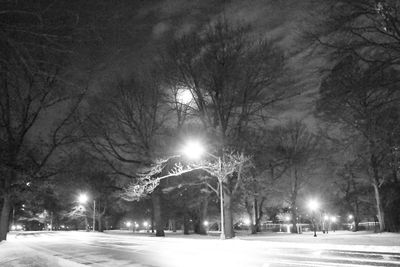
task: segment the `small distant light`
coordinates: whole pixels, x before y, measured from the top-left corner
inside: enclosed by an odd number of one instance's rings
[[[327,215],[325,215],[324,218],[324,220],[329,220],[329,216]]]
[[[143,221],[143,226],[146,227],[148,226],[148,222],[146,220],[144,223]]]
[[[203,224],[204,226],[208,226],[209,224],[209,222],[208,221],[204,221]]]
[[[251,221],[250,223],[250,219],[246,218],[245,220],[244,218],[244,224],[248,226],[249,224],[250,226]]]
[[[131,222],[127,222],[125,223],[127,227],[130,227],[131,226]]]
[[[330,218],[332,222],[336,222],[337,218],[333,216]]]
[[[16,230],[22,230],[23,229],[22,225],[16,225]]]
[[[135,228],[139,227],[139,224],[135,223]]]
[[[66,227],[63,225],[59,226],[63,229]]]
[[[290,216],[286,215],[288,216],[285,216],[285,219],[284,217],[285,221],[290,221]]]
[[[353,219],[353,215],[350,214],[348,217],[349,220]]]
[[[16,230],[16,225],[12,225],[11,228],[11,230],[14,230],[12,231]]]
[[[30,186],[31,184],[31,182],[27,182],[26,185],[26,186]]]

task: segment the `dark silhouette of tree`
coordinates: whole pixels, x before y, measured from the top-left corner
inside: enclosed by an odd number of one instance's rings
[[[271,143],[273,153],[279,158],[283,159],[285,168],[282,178],[279,180],[280,188],[284,194],[286,202],[289,204],[292,220],[294,233],[298,233],[297,226],[299,212],[298,207],[298,199],[300,194],[319,170],[319,166],[324,158],[321,148],[322,144],[321,139],[316,135],[310,132],[302,121],[290,121],[282,126],[278,126],[272,130]]]
[[[385,224],[381,192],[382,185],[389,181],[398,182],[395,161],[394,152],[398,146],[397,134],[399,130],[398,121],[398,110],[399,96],[397,88],[398,84],[398,71],[390,68],[382,68],[382,63],[366,63],[354,57],[349,56],[335,66],[330,75],[323,80],[320,89],[321,96],[317,108],[326,119],[344,124],[348,130],[364,141],[359,147],[358,155],[368,167],[365,174],[374,190],[377,212],[381,231],[385,230]],[[393,167],[387,168],[388,164]]]
[[[0,42],[0,170],[2,174],[0,180],[0,192],[2,199],[2,205],[0,221],[0,241],[6,239],[8,229],[11,200],[22,188],[26,187],[28,182],[34,182],[38,179],[48,177],[57,172],[53,164],[62,157],[58,148],[69,144],[74,141],[73,137],[77,130],[74,119],[78,105],[82,97],[82,90],[67,82],[67,78],[63,74],[68,63],[71,45],[70,41],[76,25],[73,17],[65,13],[64,6],[48,1],[34,2],[6,2],[0,13],[1,34]]]
[[[129,180],[135,179],[136,172],[151,165],[158,156],[164,152],[165,145],[169,139],[167,125],[169,115],[167,106],[164,101],[165,96],[159,82],[156,78],[156,74],[146,70],[144,66],[142,70],[132,75],[130,79],[120,80],[115,83],[105,87],[102,93],[94,97],[91,101],[92,110],[85,122],[84,131],[88,141],[94,149],[93,156],[107,165],[112,170],[112,174]],[[156,236],[164,236],[164,225],[161,213],[161,190],[157,190],[152,196],[153,202],[153,211],[157,229]]]

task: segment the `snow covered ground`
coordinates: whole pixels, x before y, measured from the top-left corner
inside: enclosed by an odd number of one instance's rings
[[[347,251],[351,253],[365,252],[372,253],[395,253],[400,256],[400,234],[392,233],[385,233],[377,234],[369,232],[358,232],[338,231],[327,234],[318,233],[318,237],[313,237],[313,233],[307,232],[300,235],[284,233],[263,233],[255,235],[250,235],[246,233],[238,233],[236,238],[228,240],[218,240],[218,233],[212,233],[208,236],[189,235],[167,232],[165,238],[155,237],[146,232],[136,233],[125,231],[111,231],[104,233],[66,232],[26,232],[10,233],[7,241],[0,243],[0,267],[80,267],[90,265],[95,266],[94,262],[77,261],[76,257],[68,256],[67,253],[52,251],[50,243],[48,243],[50,249],[36,249],[31,245],[49,242],[53,240],[70,240],[69,246],[84,243],[90,238],[91,244],[100,244],[102,240],[107,240],[106,246],[119,246],[123,249],[128,249],[128,245],[132,248],[137,249],[138,245],[145,247],[151,246],[162,252],[158,256],[167,258],[178,250],[197,251],[206,250],[209,258],[211,253],[215,253],[215,260],[217,260],[222,248],[229,256],[229,251],[242,247],[244,255],[251,255],[255,248],[259,251],[267,250],[272,248],[290,251],[312,249]],[[149,266],[147,265],[135,264],[125,266]],[[180,260],[185,261],[185,255],[180,255]],[[103,255],[103,263],[108,257]],[[114,264],[115,267],[123,265]],[[112,266],[107,264],[100,266]],[[187,254],[188,260],[191,255]],[[32,241],[38,243],[28,243]],[[199,266],[191,264],[189,266]]]

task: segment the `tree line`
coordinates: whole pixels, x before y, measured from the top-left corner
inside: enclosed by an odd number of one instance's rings
[[[343,216],[350,211],[354,215],[356,228],[363,217],[376,215],[381,231],[398,231],[399,224],[398,139],[398,21],[396,1],[341,1],[333,4],[328,1],[314,3],[318,23],[304,30],[299,42],[309,44],[295,56],[284,50],[277,39],[255,33],[251,26],[222,17],[154,45],[154,49],[122,75],[114,75],[112,71],[100,69],[100,61],[107,62],[106,52],[126,48],[130,38],[113,40],[110,33],[120,21],[106,26],[104,22],[111,14],[99,12],[108,5],[101,5],[94,11],[104,16],[96,20],[81,7],[69,3],[44,1],[33,3],[6,2],[0,14],[1,32],[0,157],[1,195],[0,239],[5,241],[13,213],[29,198],[32,211],[47,210],[56,217],[72,215],[71,208],[77,188],[89,190],[100,206],[97,218],[102,228],[123,214],[132,205],[141,205],[151,218],[157,235],[163,236],[166,223],[182,220],[186,234],[191,220],[197,233],[205,233],[203,221],[212,215],[218,221],[220,195],[223,191],[225,237],[234,237],[234,219],[237,213],[248,213],[254,233],[260,231],[263,218],[274,215],[274,207],[289,207],[294,231],[304,209],[305,195],[330,196],[325,205]],[[314,95],[315,105],[310,108],[315,124],[300,119],[295,115],[280,117],[276,115],[288,111],[287,104],[303,96],[302,78],[294,75],[293,56],[322,59],[325,65],[316,67],[316,75],[321,82]],[[193,162],[176,156],[184,142],[192,137],[201,140],[220,161],[209,159]],[[92,73],[105,76],[93,88]],[[124,18],[124,9],[117,7],[112,11]],[[141,204],[130,204],[126,201],[139,200]],[[183,94],[190,96],[187,101],[182,99]]]

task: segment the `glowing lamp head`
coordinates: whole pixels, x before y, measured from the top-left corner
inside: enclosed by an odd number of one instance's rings
[[[330,218],[331,222],[336,222],[337,218],[334,216],[333,216]]]
[[[129,222],[126,222],[126,226],[129,227],[131,226],[131,222],[127,221]]]
[[[191,141],[187,143],[185,143],[187,144],[183,147],[182,152],[186,157],[190,159],[195,160],[199,159],[203,155],[205,151],[204,148],[200,142],[196,141]]]
[[[315,200],[310,200],[308,205],[310,210],[313,211],[317,210],[319,206],[319,203]]]
[[[85,194],[80,194],[78,198],[79,203],[83,204],[87,202],[88,200],[88,196]]]
[[[209,224],[209,222],[208,221],[204,221],[203,224],[204,226],[208,226]]]
[[[349,220],[352,220],[353,219],[353,215],[350,214],[348,217]]]

